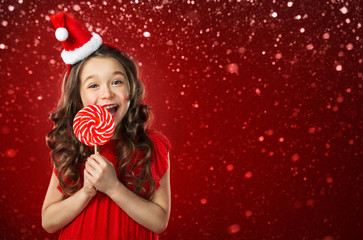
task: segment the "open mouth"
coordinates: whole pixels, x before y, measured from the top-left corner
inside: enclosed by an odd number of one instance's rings
[[[103,107],[111,113],[111,115],[114,115],[117,111],[119,107],[119,105],[116,104],[112,105],[107,105]]]

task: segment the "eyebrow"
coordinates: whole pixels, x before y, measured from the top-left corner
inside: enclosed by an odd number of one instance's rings
[[[124,72],[120,71],[116,71],[111,74],[113,75],[122,75],[126,78],[127,78],[126,74]],[[94,75],[87,76],[84,81],[84,83],[85,83],[90,79],[96,76],[98,75],[96,75],[92,74]]]
[[[120,74],[124,76],[125,77],[127,77],[125,73],[121,71],[116,71],[112,74],[115,75],[116,75]]]

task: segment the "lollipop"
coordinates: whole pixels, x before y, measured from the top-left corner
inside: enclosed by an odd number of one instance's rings
[[[78,112],[75,117],[73,121],[73,129],[76,136],[81,142],[89,146],[95,146],[95,154],[97,151],[97,145],[103,145],[109,141],[115,130],[115,126],[113,118],[110,112],[105,109],[104,107],[96,105],[89,105]]]

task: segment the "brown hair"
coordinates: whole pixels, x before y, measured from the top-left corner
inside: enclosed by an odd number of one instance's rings
[[[155,190],[155,182],[152,176],[151,169],[151,158],[153,150],[153,145],[146,131],[151,122],[152,117],[150,107],[143,102],[145,91],[144,87],[138,76],[138,68],[134,61],[125,53],[113,47],[103,44],[100,48],[91,55],[82,61],[72,66],[69,76],[64,76],[61,95],[56,110],[52,112],[50,118],[54,123],[53,129],[47,134],[46,139],[47,144],[51,150],[51,157],[58,172],[58,178],[63,192],[68,196],[72,195],[76,191],[81,188],[80,183],[83,173],[80,172],[80,167],[92,152],[90,147],[84,145],[75,137],[72,126],[74,118],[78,111],[83,107],[80,95],[80,73],[85,62],[89,59],[96,56],[103,57],[110,57],[116,59],[124,68],[126,73],[130,91],[129,96],[130,104],[129,108],[121,122],[116,126],[115,133],[119,139],[115,151],[118,157],[117,162],[119,177],[127,185],[133,185],[134,192],[146,198],[151,197]],[[142,172],[138,175],[134,175],[132,170],[138,165],[142,165]],[[147,183],[148,189],[143,188],[143,183]],[[134,156],[137,160],[133,161]],[[143,154],[139,154],[140,150]]]

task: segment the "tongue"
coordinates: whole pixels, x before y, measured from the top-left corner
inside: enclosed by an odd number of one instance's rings
[[[112,114],[116,113],[115,112],[115,107],[111,107],[113,108],[107,108],[108,111]]]

